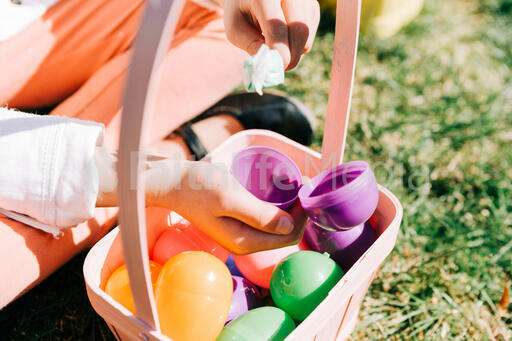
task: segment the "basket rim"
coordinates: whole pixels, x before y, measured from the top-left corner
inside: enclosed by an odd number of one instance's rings
[[[119,224],[97,242],[89,251],[85,259],[83,267],[84,279],[90,301],[97,313],[104,318],[107,311],[116,313],[119,319],[129,319],[152,336],[163,336],[165,340],[171,340],[158,331],[152,329],[134,315],[123,306],[108,295],[101,287],[101,270],[103,266],[114,241],[120,232]],[[378,271],[370,263],[366,256],[370,253],[377,253],[381,263],[394,247],[403,213],[403,208],[396,195],[382,185],[378,185],[379,193],[385,196],[390,201],[394,208],[396,214],[374,244],[360,257],[356,264],[362,263],[373,271]],[[343,295],[353,295],[358,286],[366,277],[360,275],[362,270],[354,265],[342,278],[330,292],[328,296],[288,337],[299,335],[308,329],[311,324],[315,325],[317,318],[315,312],[320,312],[328,303],[328,298],[344,297]],[[224,149],[229,146],[238,145],[241,138],[249,140],[259,137],[263,137],[278,140],[316,159],[320,160],[320,154],[312,149],[302,145],[279,134],[270,131],[253,129],[240,132],[233,135],[227,139],[207,156],[204,160],[211,162],[212,157],[225,154]],[[386,245],[384,239],[393,241],[392,245]],[[377,248],[386,250],[385,254],[378,252]],[[327,320],[324,315],[322,321]],[[350,283],[350,287],[346,286]]]
[[[94,245],[87,254],[83,267],[84,278],[91,303],[99,315],[103,316],[96,308],[93,304],[100,300],[116,309],[121,314],[132,319],[134,323],[143,324],[140,320],[123,306],[107,294],[101,287],[101,268],[97,268],[103,266],[109,251],[116,237],[118,236],[120,227],[118,225]],[[320,311],[322,307],[334,293],[342,290],[350,295],[355,291],[359,283],[365,278],[357,276],[360,271],[356,266],[352,266],[344,275],[331,291],[327,297],[290,335],[297,333],[307,327],[307,322],[314,315],[315,311]],[[379,188],[379,192],[386,196],[393,204],[395,208],[395,215],[386,228],[376,241],[360,258],[356,264],[360,263],[366,259],[367,254],[376,248],[379,240],[385,239],[397,234],[403,214],[402,205],[396,196],[388,189],[378,184]],[[350,282],[351,287],[344,291]],[[147,331],[156,332],[148,327]],[[390,246],[390,250],[394,248],[394,244]],[[386,259],[387,253],[382,259]],[[95,298],[91,297],[91,294],[95,296]]]

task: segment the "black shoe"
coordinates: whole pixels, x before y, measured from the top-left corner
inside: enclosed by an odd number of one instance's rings
[[[266,92],[261,96],[255,93],[240,93],[227,96],[199,115],[179,128],[175,131],[182,136],[190,150],[192,155],[198,160],[205,156],[208,153],[191,128],[192,124],[210,117],[223,114],[228,114],[233,116],[242,124],[245,129],[264,129],[273,131],[285,136],[297,142],[307,146],[311,144],[313,135],[313,131],[309,120],[314,120],[314,116],[310,110],[301,102],[295,98],[286,96],[285,94],[274,92]]]

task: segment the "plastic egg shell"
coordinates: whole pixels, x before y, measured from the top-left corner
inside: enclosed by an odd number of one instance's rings
[[[108,279],[105,286],[105,292],[122,305],[134,314],[135,314],[135,308],[131,290],[129,282],[129,278],[127,269],[126,265],[122,265],[113,272]],[[149,261],[149,265],[152,283],[154,289],[157,278],[163,266],[153,261]]]
[[[237,255],[234,256],[235,262],[238,268],[243,275],[253,283],[261,287],[268,289],[270,286],[270,281],[272,274],[272,272],[278,263],[287,256],[295,252],[302,250],[309,250],[306,242],[303,239],[299,244],[272,250],[263,251],[241,256]]]
[[[261,200],[268,202],[284,210],[290,207],[296,200],[298,195],[299,189],[302,185],[302,176],[300,170],[293,160],[283,153],[276,149],[265,146],[249,146],[239,151],[233,158],[230,170],[233,175],[248,191]]]
[[[283,341],[295,328],[295,323],[289,315],[281,309],[273,307],[261,307],[250,311],[228,324],[219,336],[216,341],[231,341],[235,340],[252,341]]]
[[[238,276],[243,277],[243,275],[239,270],[236,265],[234,260],[234,256],[231,254],[225,263],[227,266],[232,276]]]
[[[316,251],[321,253],[325,252],[329,253],[331,257],[344,271],[348,271],[351,267],[366,251],[377,239],[377,235],[369,222],[360,225],[348,230],[332,231],[326,230],[316,225],[312,220],[308,220],[305,231],[304,238],[311,250]]]
[[[374,212],[378,204],[379,192],[375,176],[370,166],[364,161],[350,161],[329,169],[322,171],[301,187],[299,191],[299,197],[301,205],[311,220],[322,227],[340,230],[346,230],[364,223]]]
[[[301,321],[305,319],[327,296],[330,290],[336,285],[343,275],[343,270],[326,254],[322,254],[312,251],[299,251],[288,256],[279,263],[273,272],[270,287],[271,296],[277,307],[281,308],[296,320]]]
[[[233,283],[232,278],[225,264],[215,257],[208,253],[200,251],[187,251],[172,257],[163,267],[157,280],[155,287],[156,304],[162,333],[175,341],[214,340],[220,333],[226,321],[229,312],[233,290]]]
[[[160,264],[164,264],[172,257],[182,252],[189,251],[205,251],[217,257],[224,263],[229,257],[229,252],[223,248],[207,235],[196,227],[186,220],[182,219],[164,230],[157,239],[153,247],[152,254],[152,259]]]
[[[261,298],[257,288],[245,278],[237,276],[232,276],[233,280],[233,294],[229,314],[226,323],[228,323],[233,320],[251,310],[260,306]]]

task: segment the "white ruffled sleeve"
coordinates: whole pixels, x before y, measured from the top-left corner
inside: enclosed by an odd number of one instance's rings
[[[93,217],[99,186],[98,173],[95,160],[95,148],[103,142],[104,126],[97,123],[55,116],[43,116],[28,114],[0,107],[0,213],[56,235],[60,234],[60,229],[73,226]]]

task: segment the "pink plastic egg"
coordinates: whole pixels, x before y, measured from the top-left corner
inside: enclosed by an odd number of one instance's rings
[[[186,220],[182,220],[177,223],[164,230],[158,238],[153,248],[152,259],[161,264],[165,264],[169,259],[178,254],[187,251],[205,251],[215,256],[223,262],[226,262],[229,256],[229,252],[223,248],[207,235]]]
[[[263,251],[241,256],[235,255],[234,257],[236,265],[242,274],[253,283],[261,287],[268,289],[270,285],[270,281],[273,270],[280,261],[292,253],[302,250],[310,250],[303,239],[299,244],[273,250]]]

